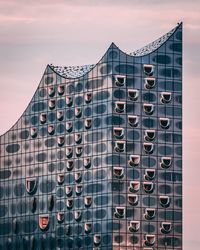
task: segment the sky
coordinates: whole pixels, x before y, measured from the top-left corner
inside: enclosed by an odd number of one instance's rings
[[[0,0],[0,122],[0,134],[4,133],[14,124],[24,111],[37,87],[47,64],[61,65],[79,65],[96,63],[101,57],[112,42],[128,53],[137,49],[158,38],[173,28],[178,22],[183,21],[184,29],[184,55],[183,116],[183,134],[184,192],[184,250],[200,250],[199,228],[200,218],[199,210],[200,204],[199,194],[200,186],[200,168],[198,164],[200,151],[199,147],[200,137],[200,113],[199,109],[200,101],[198,87],[200,83],[200,72],[199,68],[200,56],[199,48],[200,42],[200,0],[114,0],[38,0]]]

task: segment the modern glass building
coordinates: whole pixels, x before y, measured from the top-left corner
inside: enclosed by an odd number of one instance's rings
[[[34,96],[23,114],[12,128],[0,137],[0,250],[24,249],[28,250],[41,249],[124,250],[182,249],[182,56],[182,24],[178,24],[175,28],[154,42],[130,54],[123,53],[113,42],[100,61],[94,65],[70,67],[47,66]]]

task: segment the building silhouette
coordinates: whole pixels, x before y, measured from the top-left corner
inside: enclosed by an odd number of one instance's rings
[[[40,83],[29,105],[13,127],[0,137],[0,154],[1,158],[0,173],[0,250],[10,249],[44,249],[125,250],[182,249],[182,56],[182,24],[178,24],[174,29],[152,43],[130,54],[123,53],[113,42],[98,64],[74,67],[47,66]]]

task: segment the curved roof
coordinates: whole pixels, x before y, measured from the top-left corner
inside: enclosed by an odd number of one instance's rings
[[[78,78],[84,75],[92,69],[95,65],[95,64],[86,65],[80,66],[55,66],[51,64],[50,67],[57,73],[62,76],[66,78],[72,78],[70,79]],[[181,24],[182,23],[178,23],[177,26],[161,37],[152,42],[145,46],[129,54],[131,56],[137,57],[138,56],[143,56],[151,53],[156,50],[161,46],[173,35],[176,30]]]

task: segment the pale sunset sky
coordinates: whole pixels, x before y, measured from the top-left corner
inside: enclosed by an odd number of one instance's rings
[[[6,132],[17,120],[24,111],[37,87],[47,64],[61,65],[79,65],[96,63],[101,57],[112,42],[128,53],[133,51],[151,42],[171,30],[178,22],[183,21],[184,36],[183,81],[183,134],[184,202],[184,250],[200,250],[200,215],[199,211],[200,203],[200,168],[199,164],[200,152],[200,113],[199,109],[200,105],[200,64],[200,0],[80,0],[0,0],[0,102],[0,134]]]

